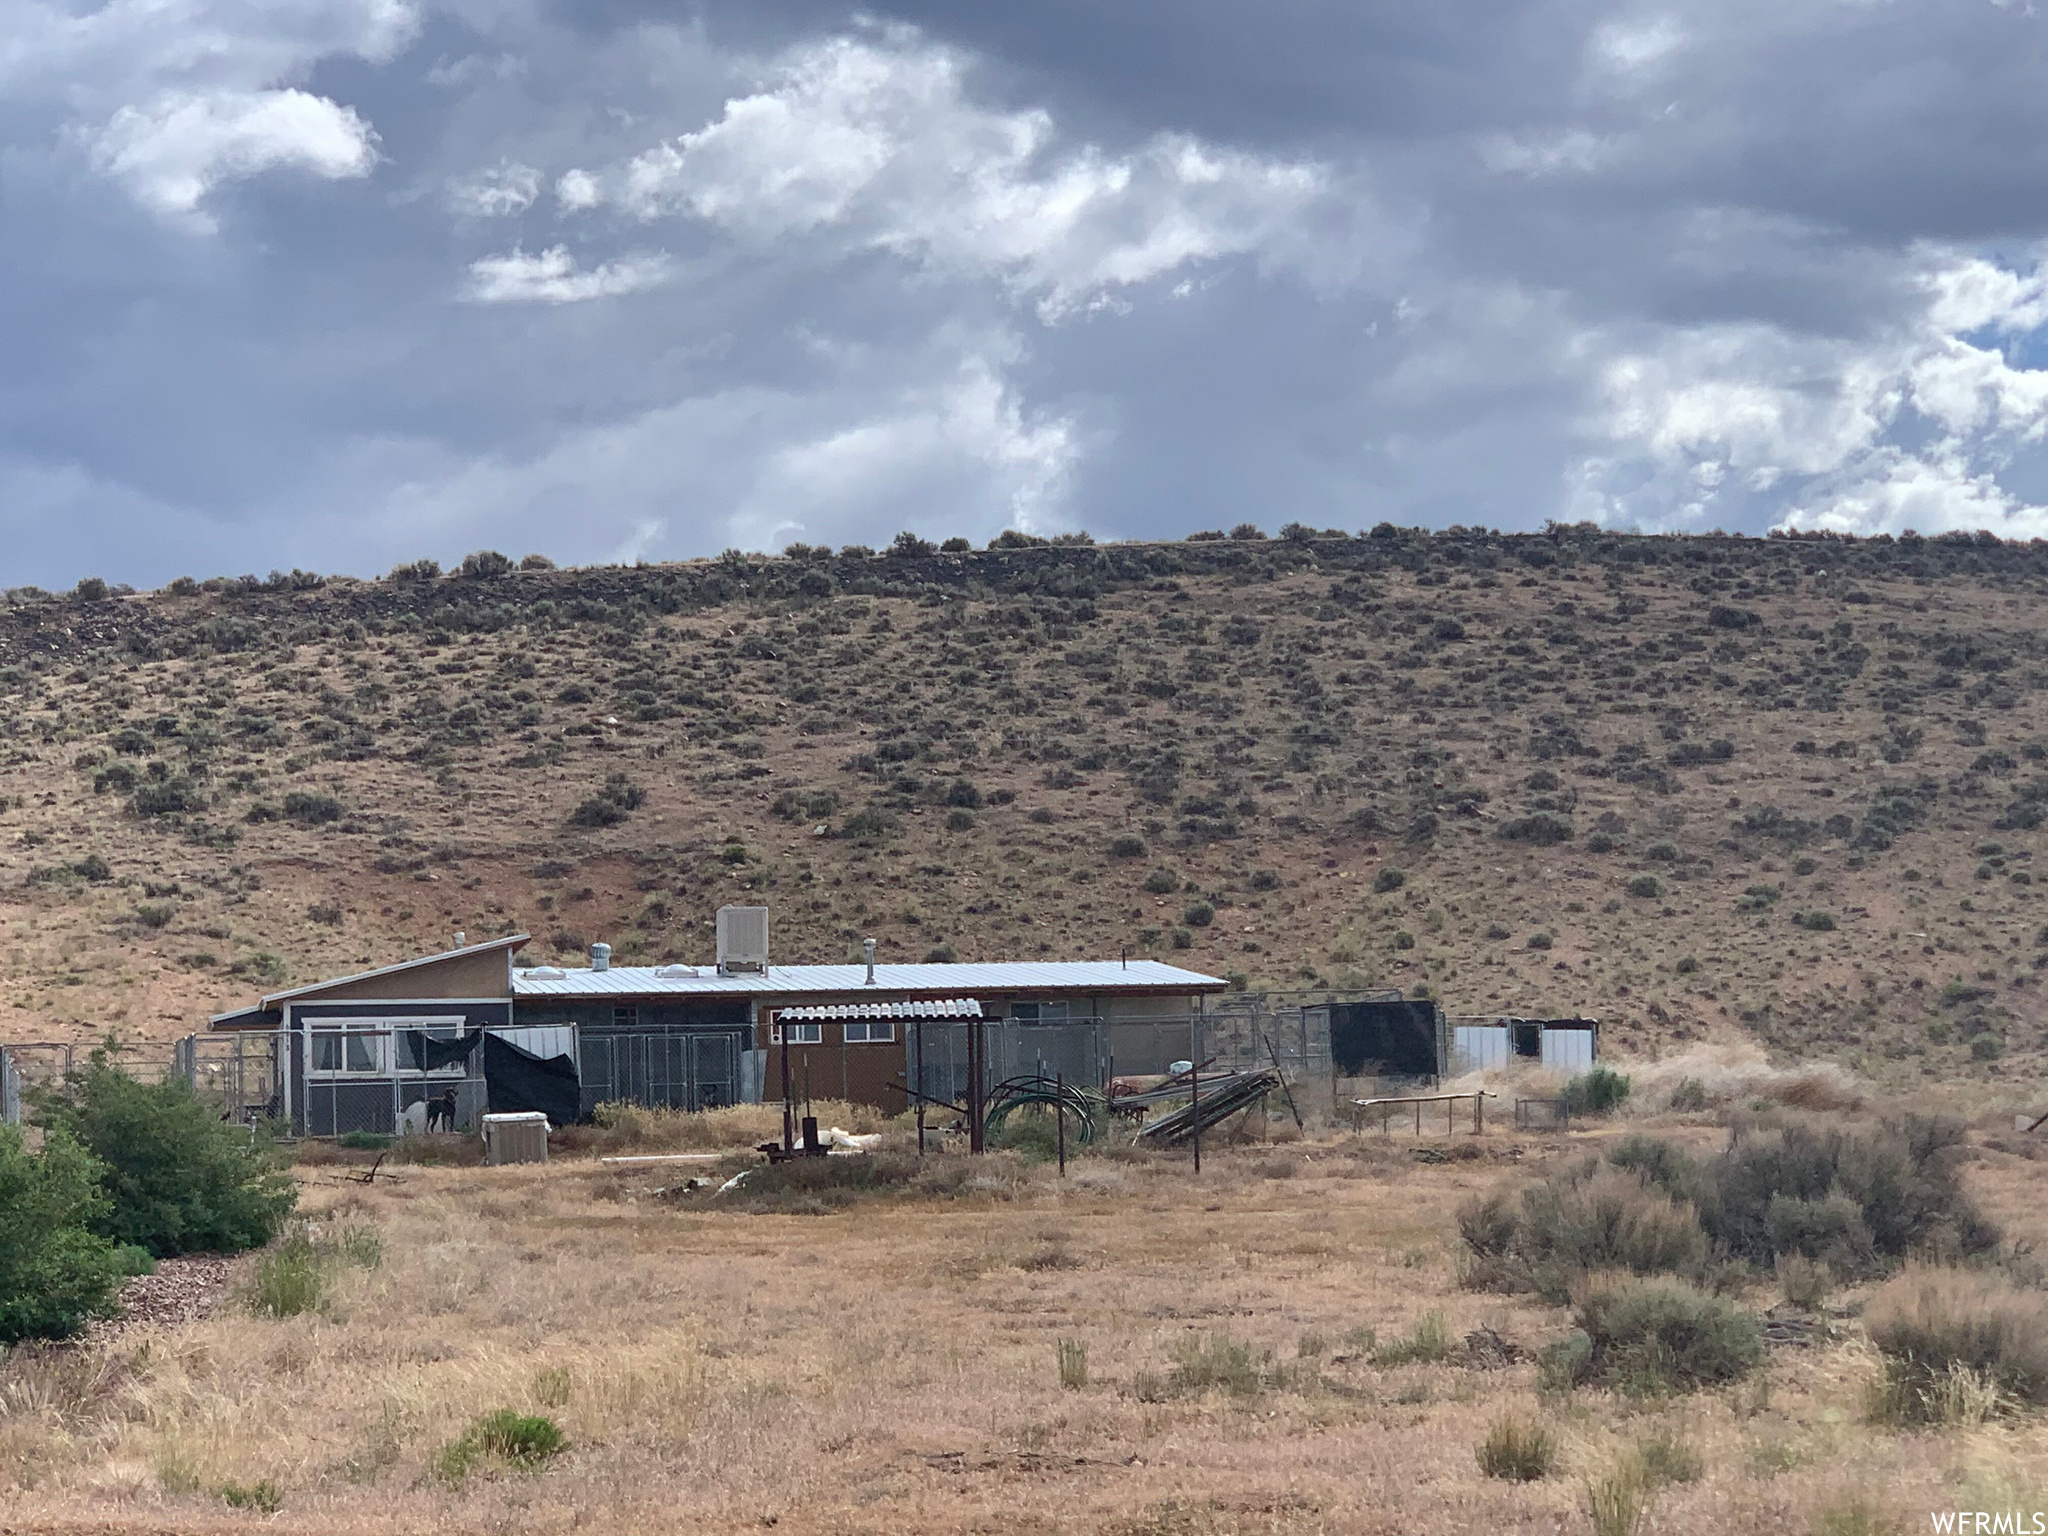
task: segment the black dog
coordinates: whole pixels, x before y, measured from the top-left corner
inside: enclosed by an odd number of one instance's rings
[[[437,1098],[430,1098],[425,1101],[427,1112],[427,1131],[432,1132],[438,1130],[454,1131],[457,1111],[457,1097],[454,1089],[449,1089]]]

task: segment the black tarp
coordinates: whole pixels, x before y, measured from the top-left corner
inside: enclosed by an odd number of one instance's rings
[[[541,1058],[493,1035],[484,1037],[484,1063],[489,1113],[543,1112],[554,1127],[575,1124],[580,1117],[580,1084],[576,1061],[569,1055]]]
[[[1338,1076],[1435,1076],[1438,1072],[1438,1009],[1432,1001],[1382,1001],[1331,1005],[1331,1049]]]
[[[479,1029],[452,1039],[436,1037],[420,1030],[403,1031],[406,1052],[414,1069],[424,1073],[465,1061],[471,1056],[484,1033]]]

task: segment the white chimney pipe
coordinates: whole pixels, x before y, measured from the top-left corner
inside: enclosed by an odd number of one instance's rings
[[[591,970],[596,971],[608,971],[612,950],[610,945],[603,943],[595,943],[590,946]]]
[[[466,933],[462,931],[457,931],[454,936],[454,948],[459,949],[466,947]]]
[[[866,967],[866,973],[865,984],[871,986],[875,984],[875,971],[876,941],[870,938],[863,941],[863,949]]]

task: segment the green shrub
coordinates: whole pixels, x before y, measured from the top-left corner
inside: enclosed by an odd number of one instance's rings
[[[1603,1283],[1587,1288],[1575,1306],[1575,1320],[1591,1345],[1575,1373],[1578,1383],[1603,1385],[1635,1395],[1690,1391],[1738,1379],[1762,1362],[1765,1350],[1761,1328],[1753,1314],[1677,1280],[1658,1278]]]
[[[300,1231],[257,1259],[246,1298],[253,1311],[276,1319],[297,1316],[317,1310],[325,1299],[329,1275],[307,1235]]]
[[[1637,875],[1630,879],[1627,885],[1627,891],[1630,896],[1640,898],[1658,898],[1664,894],[1664,887],[1657,876],[1647,873]]]
[[[325,1304],[337,1271],[347,1264],[366,1269],[379,1268],[382,1258],[381,1239],[372,1226],[348,1226],[323,1234],[303,1226],[258,1257],[243,1299],[260,1315],[281,1318],[317,1311]]]
[[[1527,843],[1536,846],[1553,846],[1571,838],[1573,830],[1568,820],[1546,812],[1540,812],[1508,821],[1500,827],[1499,834],[1504,840]]]
[[[1698,1203],[1703,1224],[1723,1252],[1766,1270],[1783,1251],[1827,1262],[1838,1275],[1855,1275],[1923,1248],[1945,1249],[1966,1256],[1990,1251],[1999,1241],[1998,1229],[1984,1219],[1961,1186],[1957,1167],[1964,1133],[1958,1121],[1909,1115],[1869,1133],[1790,1120],[1767,1123],[1745,1133],[1724,1153],[1706,1164]]]
[[[1476,1453],[1478,1464],[1485,1475],[1503,1480],[1527,1482],[1543,1479],[1554,1470],[1556,1459],[1556,1441],[1550,1431],[1539,1422],[1517,1414],[1507,1414],[1493,1420]]]
[[[344,816],[344,807],[338,799],[331,795],[294,791],[284,796],[283,813],[288,819],[310,826],[322,825],[338,821]]]
[[[26,1151],[19,1127],[0,1124],[0,1346],[32,1338],[59,1338],[71,1335],[91,1319],[114,1311],[119,1282],[134,1267],[114,1245],[92,1229],[104,1216],[108,1203],[100,1182],[101,1166],[63,1129],[50,1131],[39,1154]]]
[[[1376,873],[1373,880],[1373,890],[1377,893],[1385,894],[1399,890],[1405,885],[1407,877],[1404,871],[1392,866],[1382,866]]]
[[[1190,1337],[1177,1344],[1172,1351],[1173,1366],[1167,1381],[1172,1392],[1192,1396],[1216,1387],[1238,1397],[1254,1396],[1270,1383],[1271,1357],[1255,1351],[1251,1346],[1225,1337],[1204,1338]]]
[[[611,773],[598,792],[580,803],[570,815],[570,823],[579,827],[598,828],[617,825],[645,802],[645,791],[631,782],[623,772]]]
[[[1682,1438],[1674,1428],[1665,1424],[1635,1445],[1634,1453],[1642,1468],[1645,1480],[1654,1488],[1674,1484],[1696,1483],[1704,1473],[1704,1460],[1697,1448]]]
[[[1678,1204],[1633,1172],[1602,1166],[1578,1182],[1554,1181],[1536,1185],[1525,1194],[1520,1255],[1529,1265],[1535,1287],[1559,1301],[1568,1293],[1573,1276],[1587,1271],[1620,1269],[1638,1275],[1671,1274],[1697,1277],[1706,1271],[1709,1241],[1690,1207]]]
[[[435,1470],[450,1482],[460,1482],[481,1460],[493,1459],[520,1470],[535,1471],[567,1448],[566,1436],[553,1419],[538,1415],[522,1415],[511,1409],[499,1409],[474,1421],[461,1437],[443,1448],[435,1459]]]
[[[1412,1332],[1405,1337],[1382,1344],[1372,1353],[1372,1364],[1387,1367],[1410,1363],[1438,1363],[1449,1357],[1451,1345],[1442,1313],[1432,1311],[1420,1319]]]
[[[1530,935],[1526,942],[1528,948],[1533,950],[1546,951],[1553,947],[1554,939],[1550,933],[1543,931],[1539,931]]]
[[[1808,931],[1819,932],[1834,931],[1837,925],[1833,916],[1825,911],[1809,910],[1794,913],[1792,919],[1795,926]]]
[[[1215,907],[1207,901],[1198,900],[1188,904],[1184,911],[1183,918],[1187,925],[1194,928],[1208,927],[1213,921],[1215,916]]]
[[[1588,1483],[1585,1494],[1587,1511],[1594,1536],[1634,1536],[1649,1508],[1654,1492],[1645,1479],[1641,1464],[1634,1456],[1628,1456],[1604,1478]]]
[[[1175,871],[1161,866],[1150,873],[1143,883],[1142,889],[1151,894],[1160,895],[1172,894],[1180,889],[1182,879]]]
[[[216,1489],[217,1496],[230,1507],[252,1509],[265,1514],[275,1513],[282,1507],[282,1494],[275,1482],[266,1479],[247,1484],[231,1481],[225,1482]]]
[[[110,1201],[94,1219],[94,1229],[115,1243],[139,1245],[158,1257],[189,1252],[235,1252],[269,1243],[295,1205],[296,1190],[273,1145],[224,1120],[181,1079],[170,1078],[159,1084],[140,1084],[114,1068],[100,1051],[91,1061],[50,1098],[44,1112],[49,1123],[68,1132],[103,1165],[102,1183]]]
[[[1864,1327],[1885,1361],[1876,1414],[1896,1422],[1953,1422],[1986,1417],[2005,1402],[2048,1406],[2048,1294],[2019,1290],[1989,1273],[1931,1266],[1911,1269],[1879,1289],[1864,1312]]]
[[[1088,1380],[1087,1352],[1085,1346],[1071,1339],[1060,1339],[1057,1344],[1057,1360],[1059,1381],[1063,1389],[1078,1390],[1086,1387]]]
[[[1125,834],[1112,838],[1106,847],[1110,857],[1120,859],[1129,859],[1142,858],[1147,851],[1146,845],[1142,839],[1134,835]]]
[[[1405,930],[1398,930],[1393,936],[1393,943],[1396,950],[1411,950],[1415,948],[1417,941],[1413,934]]]
[[[954,808],[947,813],[946,828],[952,832],[963,832],[972,830],[977,824],[977,818],[974,811],[962,808]]]
[[[1697,973],[1701,968],[1700,962],[1697,957],[1688,955],[1677,961],[1674,968],[1677,973],[1683,975],[1689,975]]]
[[[1632,1086],[1629,1078],[1609,1067],[1599,1065],[1569,1080],[1565,1085],[1564,1094],[1568,1112],[1574,1115],[1603,1115],[1613,1113],[1628,1097]]]

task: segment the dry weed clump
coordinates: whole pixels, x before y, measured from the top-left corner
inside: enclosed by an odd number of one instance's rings
[[[1881,1288],[1866,1306],[1863,1326],[1885,1361],[1871,1405],[1874,1418],[1895,1423],[1980,1423],[2013,1405],[2048,1405],[2048,1294],[2017,1289],[1993,1274],[1949,1267],[1915,1266]]]
[[[1494,1420],[1476,1452],[1477,1463],[1486,1476],[1511,1481],[1529,1482],[1548,1477],[1556,1467],[1557,1442],[1548,1428],[1538,1421],[1520,1413],[1508,1413]]]
[[[1819,1112],[1855,1112],[1868,1106],[1876,1094],[1870,1083],[1834,1062],[1803,1062],[1790,1068],[1773,1065],[1760,1046],[1746,1042],[1696,1048],[1630,1067],[1634,1090],[1632,1101],[1643,1112],[1695,1113],[1706,1110],[1769,1105]]]
[[[930,1201],[956,1199],[971,1192],[992,1193],[1008,1188],[1006,1158],[974,1159],[955,1156],[917,1157],[913,1154],[881,1151],[860,1156],[801,1158],[772,1163],[736,1162],[720,1165],[720,1177],[742,1179],[715,1197],[719,1209],[757,1214],[824,1215],[879,1197],[897,1196]],[[1040,1267],[1065,1267],[1056,1263]]]

